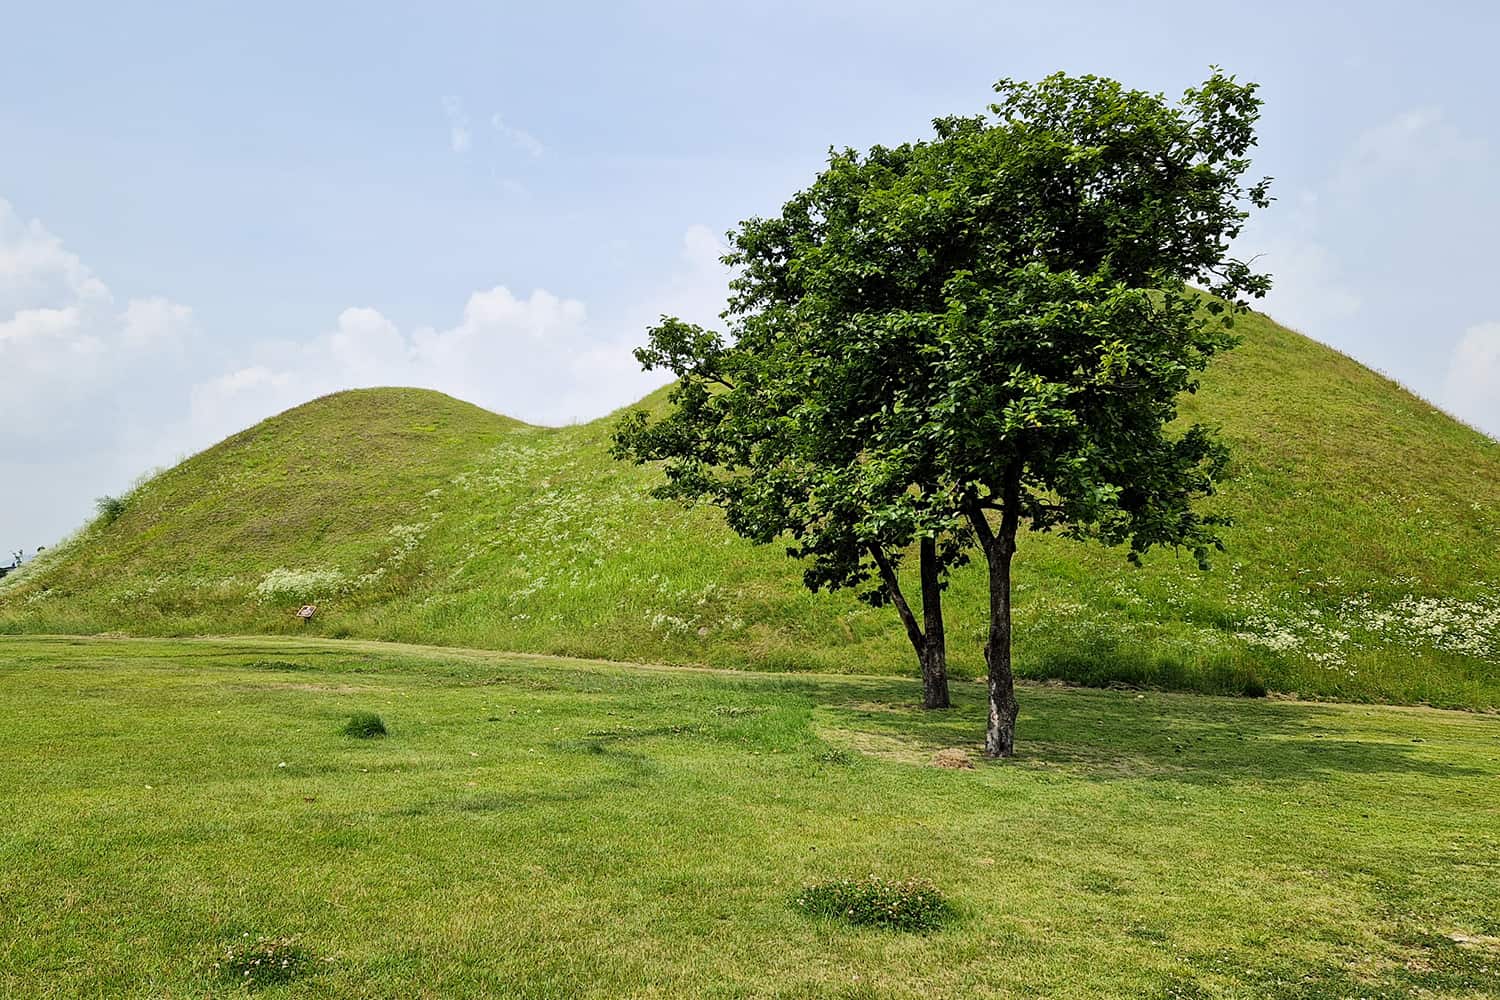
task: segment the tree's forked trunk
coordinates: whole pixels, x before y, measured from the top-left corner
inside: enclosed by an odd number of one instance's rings
[[[970,511],[970,519],[986,557],[989,578],[990,616],[985,653],[987,667],[988,719],[985,741],[985,754],[998,759],[1014,755],[1015,729],[1019,708],[1016,698],[1012,662],[1012,627],[1011,564],[1015,552],[1019,521],[1020,474],[1017,467],[1006,474],[999,527],[992,527],[981,508],[976,507]]]
[[[924,694],[924,707],[930,709],[951,707],[946,664],[946,641],[941,602],[941,590],[935,538],[923,538],[920,544],[920,571],[924,624],[924,648],[921,652]]]
[[[894,567],[879,546],[871,546],[870,550],[891,598],[905,627],[921,668],[924,708],[947,708],[951,706],[946,667],[946,641],[942,618],[941,599],[935,540],[923,538],[920,548],[920,569],[923,606],[923,622],[919,624],[902,591]]]

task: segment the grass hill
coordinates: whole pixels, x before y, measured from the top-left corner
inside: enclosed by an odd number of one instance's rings
[[[611,420],[555,429],[526,426],[433,391],[384,389],[345,392],[313,401],[248,429],[137,488],[114,520],[100,518],[67,544],[0,584],[0,632],[118,632],[153,635],[300,632],[629,660],[901,674],[914,668],[894,612],[866,608],[849,595],[809,595],[800,586],[800,569],[776,547],[755,548],[726,531],[714,510],[685,511],[646,496],[660,473],[615,462],[607,456]],[[1500,708],[1500,446],[1343,355],[1257,316],[1242,320],[1243,346],[1218,361],[1184,415],[1218,424],[1235,451],[1231,477],[1214,503],[1236,521],[1212,573],[1168,551],[1132,570],[1119,552],[1044,536],[1024,536],[1017,561],[1017,665],[1023,675],[1095,685],[1122,683],[1226,693],[1287,692],[1306,697]],[[958,674],[982,671],[983,573],[973,567],[957,577],[947,599],[952,666]],[[318,603],[317,617],[304,627],[292,613],[304,600]]]

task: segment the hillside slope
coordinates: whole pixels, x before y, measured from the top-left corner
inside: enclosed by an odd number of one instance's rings
[[[342,393],[306,404],[241,433],[138,488],[118,521],[90,525],[71,545],[0,585],[0,631],[173,634],[293,631],[637,660],[882,673],[912,670],[909,648],[892,611],[866,608],[849,595],[810,595],[800,587],[800,569],[775,546],[756,548],[728,533],[712,510],[686,511],[646,496],[660,473],[609,459],[610,419],[556,430],[530,427],[427,390],[391,389]],[[1313,697],[1500,708],[1500,446],[1344,356],[1256,315],[1241,321],[1244,345],[1218,361],[1184,415],[1220,425],[1235,452],[1232,472],[1214,506],[1234,517],[1226,552],[1207,575],[1173,552],[1154,553],[1141,570],[1128,567],[1121,553],[1048,536],[1023,536],[1017,561],[1018,667],[1027,676],[1232,692],[1267,689]],[[958,674],[981,672],[983,573],[972,567],[959,575],[947,597],[952,661]],[[301,601],[317,601],[317,619],[303,627],[291,614]]]

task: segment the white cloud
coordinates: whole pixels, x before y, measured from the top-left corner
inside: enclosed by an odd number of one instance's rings
[[[123,326],[122,335],[124,343],[132,349],[155,349],[177,350],[183,347],[192,332],[192,310],[188,307],[158,296],[146,299],[132,300],[122,315]]]
[[[0,482],[0,528],[8,545],[51,541],[82,519],[94,495],[119,489],[150,464],[170,456],[164,430],[181,410],[173,386],[188,378],[184,360],[193,340],[191,310],[162,297],[132,299],[120,310],[106,285],[38,221],[24,222],[7,202],[0,201]]]
[[[443,109],[449,126],[450,146],[453,152],[463,154],[471,148],[472,138],[469,120],[461,99],[455,96],[444,96],[442,100]]]
[[[1488,322],[1468,328],[1460,339],[1452,355],[1446,382],[1443,403],[1454,413],[1492,436],[1500,437],[1500,322]]]
[[[1272,275],[1273,289],[1259,306],[1279,321],[1327,342],[1337,342],[1345,332],[1340,327],[1360,313],[1364,299],[1349,282],[1323,240],[1318,197],[1308,191],[1283,203],[1271,222],[1257,215],[1234,246],[1235,253],[1254,260],[1254,268]]]
[[[77,256],[65,250],[60,239],[49,232],[37,221],[24,222],[5,199],[0,199],[0,317],[59,302],[98,302],[109,298],[108,290],[81,262]]]
[[[192,394],[192,423],[224,433],[311,398],[345,388],[399,385],[435,388],[489,408],[538,423],[557,423],[601,413],[601,402],[626,403],[638,389],[627,344],[612,342],[607,332],[588,326],[585,305],[539,289],[520,297],[503,285],[471,294],[456,324],[403,331],[379,311],[366,307],[345,309],[333,329],[299,344],[278,347],[276,364],[258,364],[196,385]],[[600,366],[593,361],[600,353],[620,363]]]
[[[1273,288],[1265,300],[1264,308],[1280,320],[1296,328],[1324,338],[1336,335],[1337,326],[1359,314],[1362,297],[1346,283],[1333,257],[1325,245],[1317,241],[1288,238],[1262,242],[1257,266],[1273,275]]]
[[[662,312],[710,324],[725,301],[727,274],[716,258],[723,251],[709,230],[696,226],[684,233],[679,262],[659,285],[601,319],[579,301],[540,288],[523,295],[502,284],[470,294],[451,323],[404,327],[368,305],[344,309],[325,330],[301,338],[260,340],[239,345],[238,359],[205,357],[191,308],[163,297],[132,298],[120,309],[106,286],[39,223],[22,223],[6,203],[0,204],[0,418],[0,545],[48,543],[85,519],[93,496],[120,490],[149,468],[170,463],[267,416],[330,392],[354,387],[403,385],[433,388],[530,422],[554,424],[596,417],[638,398],[662,383],[661,373],[642,373],[631,352]]]
[[[534,158],[540,158],[545,152],[545,146],[535,135],[523,129],[507,124],[501,115],[496,114],[491,117],[492,125],[496,131],[513,145],[522,150]]]
[[[107,384],[112,385],[144,368],[158,368],[179,354],[191,337],[191,312],[186,307],[160,297],[130,300],[123,310],[117,309],[108,288],[36,220],[23,224],[9,204],[0,200],[0,349],[0,368],[7,376],[0,397],[0,449],[19,439],[45,436],[45,429],[72,418],[72,411]]]
[[[378,310],[367,307],[346,308],[332,329],[299,342],[267,342],[256,346],[256,359],[230,373],[199,382],[191,393],[191,425],[223,435],[314,397],[345,388],[397,385],[433,388],[532,423],[553,424],[590,419],[638,399],[665,381],[660,373],[642,373],[631,352],[662,313],[712,325],[726,298],[728,273],[718,260],[724,250],[709,229],[696,225],[684,233],[678,265],[659,286],[621,310],[614,322],[599,322],[582,303],[539,288],[523,296],[502,285],[470,294],[456,323],[448,326],[421,326],[405,331]]]
[[[1447,120],[1442,108],[1422,107],[1405,111],[1361,133],[1336,170],[1330,185],[1333,193],[1354,197],[1365,194],[1371,185],[1395,179],[1408,182],[1414,179],[1439,180],[1447,176],[1453,164],[1471,160],[1482,153],[1483,146],[1471,140]]]
[[[80,327],[80,311],[75,305],[63,308],[42,308],[17,311],[10,320],[0,322],[0,343],[9,342],[14,346],[24,345],[28,342],[46,339],[69,339]]]

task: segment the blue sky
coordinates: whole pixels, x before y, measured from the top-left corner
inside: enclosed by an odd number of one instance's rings
[[[1114,76],[1134,86],[1177,94],[1217,65],[1261,84],[1266,104],[1256,171],[1275,175],[1277,200],[1242,241],[1279,283],[1265,308],[1280,319],[1376,367],[1492,434],[1500,434],[1500,306],[1493,301],[1500,115],[1490,71],[1500,6],[1487,3],[1388,4],[776,3],[692,4],[0,4],[6,38],[0,86],[0,547],[47,545],[82,523],[98,497],[282,408],[351,384],[426,384],[539,423],[595,418],[650,389],[628,352],[663,310],[706,321],[723,300],[716,241],[740,218],[772,211],[817,170],[828,147],[920,138],[933,115],[981,110],[997,77],[1035,78],[1058,69]]]

